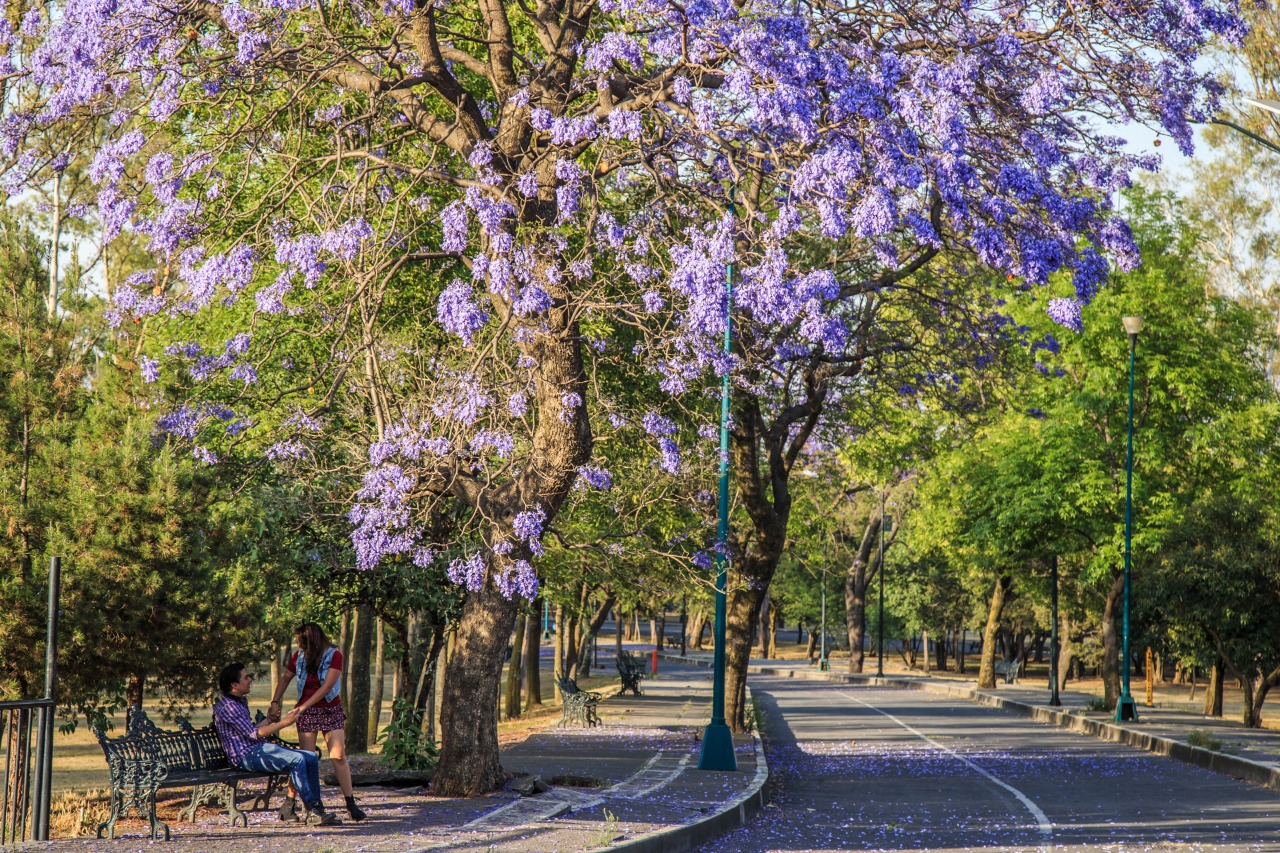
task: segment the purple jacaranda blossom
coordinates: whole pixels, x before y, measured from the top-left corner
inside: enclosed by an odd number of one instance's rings
[[[612,488],[613,482],[612,475],[604,468],[597,466],[580,466],[577,470],[580,479],[580,483],[584,483],[596,489],[605,490]]]

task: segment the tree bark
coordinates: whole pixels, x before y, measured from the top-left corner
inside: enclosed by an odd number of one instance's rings
[[[1263,705],[1267,696],[1272,689],[1280,683],[1280,666],[1264,676],[1259,669],[1256,683],[1251,679],[1246,679],[1246,700],[1243,717],[1244,725],[1250,728],[1262,728],[1264,724],[1262,713]]]
[[[126,707],[138,707],[142,706],[144,699],[144,695],[145,681],[146,677],[145,673],[135,672],[129,674],[126,686]]]
[[[565,641],[566,632],[565,627],[565,609],[562,604],[556,606],[556,629],[553,641],[553,665],[552,669],[553,681],[553,696],[555,705],[563,702],[558,680],[564,675]]]
[[[727,601],[725,650],[726,656],[725,699],[726,722],[734,733],[746,732],[745,715],[745,698],[746,672],[752,645],[751,630],[758,618],[762,591],[747,584],[730,592]]]
[[[1223,717],[1223,662],[1219,656],[1211,667],[1203,711],[1204,716],[1215,717]]]
[[[773,654],[771,630],[772,626],[771,613],[772,609],[770,595],[770,590],[767,586],[761,597],[760,613],[758,621],[758,630],[760,642],[761,658],[768,660]]]
[[[996,684],[995,680],[994,661],[997,637],[1006,596],[1012,581],[1009,576],[1001,576],[995,583],[983,639],[980,667],[977,686],[981,688],[992,689]]]
[[[498,689],[505,652],[519,604],[503,596],[491,579],[480,590],[466,594],[458,624],[455,649],[448,661],[441,715],[443,746],[431,785],[433,793],[440,796],[473,797],[492,791],[504,783],[507,777],[500,763],[497,736]]]
[[[690,625],[689,632],[688,645],[691,650],[703,650],[703,636],[707,622],[707,617],[704,610],[700,609],[695,613]]]
[[[351,610],[343,611],[341,619],[338,646],[345,660],[349,660],[350,656],[351,620]],[[349,698],[350,678],[343,678],[340,685],[340,702],[345,709],[350,707]]]
[[[1059,678],[1059,690],[1065,690],[1071,667],[1071,661],[1074,654],[1074,648],[1071,638],[1071,630],[1070,619],[1066,613],[1060,611],[1058,672]]]
[[[852,674],[862,674],[865,663],[866,609],[866,592],[879,568],[878,539],[883,519],[878,513],[871,517],[864,531],[863,537],[846,574],[845,589],[846,620],[850,653],[848,672]]]
[[[923,664],[923,671],[926,675],[930,674],[931,668],[929,646],[928,629],[921,629],[921,653]]]
[[[506,685],[505,708],[507,718],[515,718],[521,716],[521,703],[522,663],[524,651],[524,633],[526,629],[527,618],[517,616],[515,623],[515,633],[512,640]]]
[[[374,668],[374,678],[369,719],[369,736],[371,742],[377,742],[385,694],[385,621],[379,616],[376,621],[376,646]]]
[[[819,637],[818,631],[811,630],[809,633],[806,654],[807,658],[810,663],[814,662],[817,654]]]
[[[540,627],[538,623],[540,609],[535,601],[534,609],[525,617],[526,626],[524,638],[524,668],[526,685],[525,710],[529,711],[542,706],[540,676]]]
[[[371,683],[370,662],[374,629],[374,612],[368,604],[363,604],[356,610],[352,632],[351,655],[345,668],[344,681],[349,681],[347,715],[345,734],[347,752],[354,754],[368,753],[369,737],[368,721],[370,710],[370,687]]]
[[[579,671],[584,679],[589,677],[592,663],[591,656],[595,651],[599,632],[617,598],[611,593],[606,593],[604,599],[596,608],[590,619],[584,621],[585,651],[579,666]]]
[[[1122,616],[1124,580],[1123,574],[1118,572],[1106,599],[1101,627],[1103,645],[1100,669],[1104,690],[1104,702],[1107,710],[1114,710],[1118,703],[1120,691],[1120,673],[1121,661],[1120,632],[1117,620]]]

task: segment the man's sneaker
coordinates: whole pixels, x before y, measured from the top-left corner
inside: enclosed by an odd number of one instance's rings
[[[279,819],[284,822],[293,823],[301,822],[304,819],[297,813],[296,806],[296,800],[292,798],[286,798],[279,812]]]
[[[352,820],[357,822],[362,821],[367,817],[366,813],[360,808],[356,802],[354,797],[346,797],[345,800],[346,807]]]
[[[305,819],[305,823],[310,826],[338,826],[342,825],[342,821],[333,814],[326,812],[322,807],[316,806],[308,809]]]

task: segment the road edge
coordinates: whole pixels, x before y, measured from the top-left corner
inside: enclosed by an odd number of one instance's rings
[[[591,850],[586,853],[601,853],[605,851],[624,851],[628,853],[685,853],[714,840],[744,825],[762,810],[768,802],[765,787],[769,777],[768,765],[760,732],[753,732],[756,752],[756,764],[755,775],[745,792],[721,807],[715,812],[694,822],[658,831]]]
[[[1280,791],[1280,769],[1237,756],[1193,746],[1184,742],[1154,735],[1111,722],[1087,718],[1080,715],[997,696],[979,689],[925,680],[814,672],[773,666],[749,665],[748,672],[755,674],[829,682],[891,687],[948,695],[1029,718],[1035,721],[1098,738],[1127,745],[1271,789]],[[683,658],[677,655],[663,654],[665,659],[690,665],[707,666],[709,662],[696,658]]]

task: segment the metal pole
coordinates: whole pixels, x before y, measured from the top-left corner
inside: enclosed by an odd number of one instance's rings
[[[35,804],[33,810],[33,840],[48,841],[51,804],[53,747],[55,705],[51,704],[42,709],[38,738],[36,768],[37,779]],[[60,557],[51,557],[48,587],[48,605],[46,655],[45,699],[56,703],[56,664],[60,587]]]
[[[725,719],[725,672],[728,511],[729,486],[728,469],[730,401],[730,378],[727,357],[722,383],[719,474],[719,511],[716,562],[716,579],[713,690],[711,721],[705,729],[700,752],[699,768],[704,770],[735,771],[737,767],[732,736]],[[731,261],[726,266],[726,300],[724,352],[728,358],[732,350],[732,310],[734,265]],[[735,217],[736,211],[731,196],[729,214]]]
[[[542,640],[545,642],[551,640],[550,631],[549,600],[545,598],[544,599],[543,627]]]
[[[1116,713],[1116,721],[1137,721],[1136,707],[1130,691],[1130,621],[1131,563],[1132,491],[1133,451],[1133,419],[1134,373],[1137,333],[1130,333],[1129,395],[1128,412],[1128,442],[1126,472],[1125,537],[1122,642],[1122,690]]]
[[[1059,659],[1059,620],[1058,613],[1059,591],[1058,556],[1054,555],[1051,562],[1051,618],[1050,681],[1050,696],[1049,705],[1053,707],[1061,706],[1059,694],[1059,675],[1058,671]]]
[[[878,572],[879,604],[878,602],[877,677],[884,677],[883,667],[884,659],[884,577],[885,573],[884,550],[884,522],[885,518],[884,495],[883,490],[880,497],[881,520],[880,527],[880,561]]]

